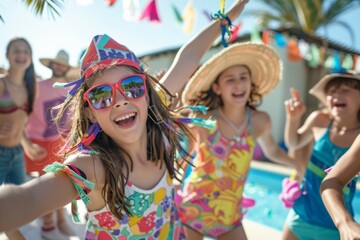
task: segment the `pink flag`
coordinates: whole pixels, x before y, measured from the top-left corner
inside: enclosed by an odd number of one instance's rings
[[[148,18],[150,22],[160,22],[160,18],[159,17],[157,8],[156,4],[156,0],[149,0],[151,1],[147,4],[140,17],[140,20],[142,20],[146,18]]]

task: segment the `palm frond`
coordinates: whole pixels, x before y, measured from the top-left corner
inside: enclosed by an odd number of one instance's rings
[[[35,14],[40,16],[44,14],[45,9],[47,10],[48,14],[52,16],[52,18],[55,18],[55,15],[60,16],[60,9],[62,9],[64,2],[64,0],[23,0],[23,1],[26,5],[28,7],[32,8]]]

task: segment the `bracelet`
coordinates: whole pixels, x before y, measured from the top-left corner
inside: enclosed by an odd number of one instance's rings
[[[226,15],[218,11],[218,12],[212,15],[211,18],[214,20],[220,21],[221,25],[221,36],[222,36],[221,40],[224,47],[227,47],[228,45],[229,40],[231,37],[231,33],[230,28],[231,30],[232,24],[230,18]],[[227,33],[227,37],[226,39],[226,35]]]

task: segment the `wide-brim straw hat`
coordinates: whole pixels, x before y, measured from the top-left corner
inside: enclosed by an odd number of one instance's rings
[[[256,84],[258,88],[258,93],[264,96],[272,90],[273,90],[280,80],[282,75],[282,63],[277,53],[273,48],[263,44],[246,42],[247,43],[240,43],[234,44],[224,49],[212,57],[202,65],[189,81],[182,94],[182,101],[186,104],[190,104],[190,100],[198,97],[202,91],[207,91],[211,86],[211,85],[223,71],[230,67],[238,65],[245,65],[250,69],[252,82]]]
[[[45,66],[49,68],[50,68],[51,62],[53,62],[66,66],[70,68],[72,68],[72,67],[69,63],[69,56],[64,50],[60,50],[57,54],[55,58],[40,58],[39,61]]]
[[[354,71],[346,71],[348,72],[338,73],[334,73],[328,74],[321,78],[316,85],[313,86],[308,92],[317,98],[324,104],[326,103],[326,97],[325,88],[328,82],[335,78],[344,78],[351,79],[360,80],[360,74]]]

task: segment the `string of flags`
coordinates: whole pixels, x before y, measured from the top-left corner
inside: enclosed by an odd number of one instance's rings
[[[273,42],[280,48],[287,48],[287,57],[289,61],[294,62],[305,60],[310,67],[315,68],[321,66],[333,70],[347,69],[348,70],[360,70],[360,65],[358,60],[359,55],[341,52],[318,45],[314,43],[309,43],[304,40],[278,32],[266,29],[261,31],[257,25],[251,30],[250,39],[253,42],[260,42],[266,44]],[[161,23],[161,18],[158,7],[158,0],[142,0],[147,2],[146,4],[140,4],[140,0],[122,0],[122,14],[125,21],[147,21],[151,23]],[[193,0],[187,0],[187,4],[182,11],[177,8],[175,4],[171,4],[171,9],[175,19],[179,26],[181,26],[184,33],[188,34],[192,32],[197,18],[196,11],[194,7]],[[242,22],[237,23],[232,23],[230,28],[222,29],[224,35],[222,39],[218,39],[214,44],[218,44],[221,40],[224,46],[236,40],[241,30]],[[203,13],[209,21],[214,20],[215,13],[210,14],[204,8]],[[93,0],[77,0],[77,4],[85,6],[91,4]],[[224,13],[225,4],[225,0],[220,0],[220,10],[218,14]],[[106,4],[111,7],[118,2],[115,0],[105,0]],[[144,7],[141,9],[141,5]],[[225,20],[223,18],[219,20]]]

